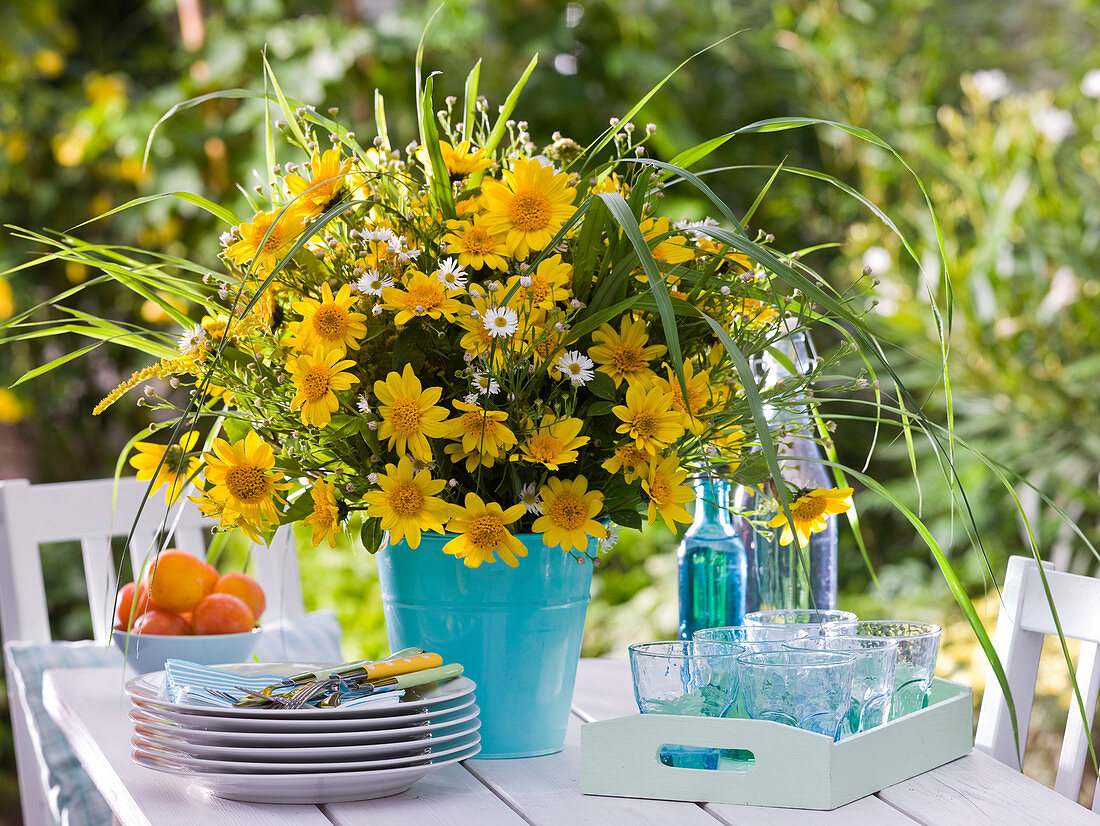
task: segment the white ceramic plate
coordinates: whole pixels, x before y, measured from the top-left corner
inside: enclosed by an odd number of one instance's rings
[[[324,761],[296,762],[260,762],[216,759],[191,756],[172,748],[168,748],[136,735],[131,740],[136,755],[152,758],[164,758],[190,769],[207,773],[264,774],[289,774],[343,772],[387,769],[415,765],[428,764],[434,759],[443,759],[479,743],[481,735],[471,730],[455,741],[426,747],[422,746],[416,753],[368,759],[338,761],[334,758]]]
[[[393,717],[414,714],[419,710],[450,701],[472,692],[476,686],[470,678],[460,677],[444,682],[406,689],[398,701],[344,708],[306,708],[293,710],[242,708],[173,702],[163,697],[166,672],[158,671],[134,677],[125,684],[126,693],[133,699],[179,713],[192,713],[210,717],[248,718],[317,719]],[[314,664],[287,663],[248,663],[223,666],[227,669],[245,675],[270,674],[281,676],[334,667]]]
[[[279,762],[293,762],[362,760],[408,753],[453,740],[480,728],[477,706],[473,706],[452,722],[405,731],[406,735],[391,741],[371,742],[333,743],[295,734],[292,739],[269,735],[234,735],[219,742],[194,738],[192,732],[182,732],[135,719],[135,734],[150,744],[173,749],[189,756],[236,761]]]
[[[413,713],[397,717],[284,719],[276,712],[266,718],[210,716],[190,712],[182,713],[166,709],[160,704],[149,704],[134,697],[131,698],[136,708],[148,715],[153,715],[184,728],[194,730],[232,732],[263,732],[284,734],[298,732],[347,734],[374,731],[397,731],[400,737],[401,730],[452,714],[474,704],[475,696],[471,693],[455,700]]]
[[[170,760],[134,754],[133,758],[139,765],[189,781],[220,797],[247,802],[313,804],[357,801],[399,794],[436,768],[470,758],[480,752],[480,742],[461,751],[427,765],[351,772],[284,774],[230,774],[197,772]]]

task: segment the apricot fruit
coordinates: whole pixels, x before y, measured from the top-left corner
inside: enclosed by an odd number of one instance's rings
[[[241,599],[231,594],[215,592],[204,598],[195,606],[192,616],[192,628],[194,633],[200,635],[239,633],[251,631],[255,624],[255,618],[249,606]]]
[[[204,562],[204,591],[203,595],[206,596],[213,592],[220,576],[216,568],[211,564]]]
[[[263,589],[255,579],[243,573],[232,572],[221,576],[214,588],[214,593],[223,593],[230,594],[239,598],[250,608],[254,619],[259,619],[267,606]]]
[[[132,629],[132,633],[137,634],[164,635],[173,635],[177,636],[190,635],[191,630],[187,623],[178,615],[158,609],[152,609],[141,615],[136,621]]]
[[[156,608],[176,614],[193,609],[204,596],[207,576],[206,563],[194,556],[183,551],[171,549],[160,552],[148,575],[150,597]]]
[[[150,609],[150,599],[147,586],[143,583],[139,586],[136,582],[130,582],[123,586],[119,593],[116,615],[119,628],[126,629],[142,615]],[[135,608],[135,594],[137,598],[137,604]]]

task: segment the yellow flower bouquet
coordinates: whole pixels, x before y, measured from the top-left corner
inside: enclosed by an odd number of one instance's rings
[[[431,79],[421,88],[421,139],[401,152],[392,148],[384,121],[364,149],[354,133],[308,106],[289,109],[277,126],[301,159],[276,165],[250,216],[232,219],[219,244],[224,271],[189,280],[153,267],[142,271],[165,294],[188,299],[195,316],[164,302],[185,326],[173,351],[153,333],[140,346],[164,357],[115,389],[94,411],[98,415],[134,388],[145,388],[139,403],[171,413],[168,441],[136,440],[130,464],[173,500],[191,483],[200,509],[259,542],[293,521],[312,527],[312,542],[333,544],[351,523],[369,551],[387,539],[417,548],[424,531],[452,535],[443,549],[472,567],[499,562],[514,567],[527,552],[516,533],[539,533],[545,546],[580,556],[615,539],[614,525],[689,523],[690,474],[718,467],[746,482],[760,482],[769,470],[752,449],[771,445],[758,391],[739,361],[816,318],[812,304],[776,280],[787,274],[828,290],[804,263],[769,248],[770,237],[750,238],[729,209],[717,202],[725,226],[715,219],[673,222],[658,211],[665,190],[686,178],[709,193],[700,178],[647,157],[646,144],[657,128],[619,120],[587,148],[557,133],[539,147],[522,122],[510,118],[522,81],[494,121],[487,100],[469,91],[462,109],[449,97],[444,111],[431,112]],[[804,402],[811,375],[774,389],[767,403],[780,406]],[[86,248],[85,263],[104,263]],[[860,315],[835,297],[850,319]]]

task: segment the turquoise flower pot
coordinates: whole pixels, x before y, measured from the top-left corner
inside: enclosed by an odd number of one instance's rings
[[[446,662],[462,663],[465,675],[477,682],[476,697],[480,708],[482,749],[477,759],[530,757],[562,750],[569,716],[592,575],[592,562],[543,545],[539,534],[518,534],[529,553],[512,569],[499,560],[472,570],[441,549],[454,535],[423,534],[418,549],[411,549],[402,541],[377,553],[385,618],[391,651],[415,645],[440,654]],[[588,553],[595,554],[594,539]]]

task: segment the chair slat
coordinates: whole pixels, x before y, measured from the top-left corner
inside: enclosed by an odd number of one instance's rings
[[[1100,644],[1100,587],[1095,579],[1048,569],[1046,578],[1057,610],[1063,633],[1066,637]],[[1037,568],[1033,564],[1025,574],[1024,583],[1023,608],[1018,619],[1020,626],[1027,630],[1049,635],[1057,635],[1058,631],[1053,619],[1042,581]]]
[[[102,643],[108,639],[113,622],[114,614],[113,596],[116,592],[117,582],[114,569],[110,537],[89,537],[81,540],[84,570],[94,637],[95,641]]]
[[[1079,795],[1088,747],[1086,731],[1091,729],[1100,683],[1100,646],[1086,642],[1081,649],[1076,675],[1086,713],[1087,726],[1083,723],[1078,705],[1074,696],[1069,697],[1069,710],[1066,729],[1060,756],[1054,789],[1065,796],[1075,800]]]
[[[0,627],[4,642],[14,639],[45,643],[51,639],[39,548],[39,532],[45,524],[56,518],[48,507],[35,496],[27,480],[0,480]]]
[[[292,526],[283,526],[276,534],[269,548],[258,544],[251,549],[251,558],[256,580],[264,590],[267,604],[264,617],[277,620],[294,618],[304,614],[304,604]]]

